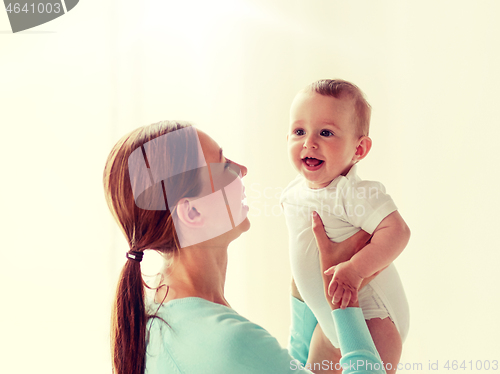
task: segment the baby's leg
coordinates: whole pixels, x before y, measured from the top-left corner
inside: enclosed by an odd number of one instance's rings
[[[341,356],[340,348],[335,348],[330,341],[324,334],[318,323],[312,337],[311,342],[308,360],[307,361],[308,367],[316,374],[320,373],[325,374],[342,374],[339,363]]]
[[[396,373],[402,350],[402,343],[400,335],[390,318],[374,318],[366,321],[369,330],[387,373]]]

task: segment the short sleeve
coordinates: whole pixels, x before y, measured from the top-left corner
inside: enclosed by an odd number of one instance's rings
[[[383,219],[398,209],[391,197],[386,192],[385,188],[381,183],[373,181],[366,181],[352,182],[348,181],[345,185],[341,194],[346,218],[349,223],[355,227],[359,227],[370,234],[372,234]]]

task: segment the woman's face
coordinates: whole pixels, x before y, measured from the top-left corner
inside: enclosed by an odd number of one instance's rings
[[[223,155],[222,150],[219,146],[212,138],[202,131],[197,130],[198,136],[210,175],[210,186],[204,186],[204,189],[210,188],[210,192],[215,192],[219,198],[222,195],[232,228],[233,229],[237,228],[240,233],[249,230],[250,224],[247,215],[249,209],[243,200],[245,199],[244,188],[241,178],[247,174],[247,168],[244,166],[228,159]],[[218,220],[215,216],[211,224],[218,224]]]

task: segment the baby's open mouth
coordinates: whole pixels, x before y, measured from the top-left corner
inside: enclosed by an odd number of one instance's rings
[[[302,159],[305,164],[310,167],[314,167],[318,166],[324,162],[323,160],[318,160],[320,159],[305,157],[307,158]]]

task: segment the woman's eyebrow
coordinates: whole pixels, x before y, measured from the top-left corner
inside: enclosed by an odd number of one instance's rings
[[[220,148],[219,153],[219,162],[221,162],[222,164],[223,160],[223,150],[224,149]]]

